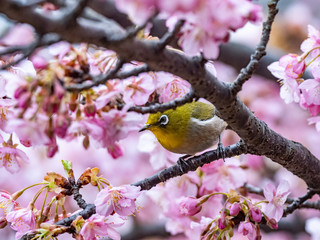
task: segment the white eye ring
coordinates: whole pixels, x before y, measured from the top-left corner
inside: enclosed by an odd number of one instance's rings
[[[161,115],[161,118],[160,116],[159,121],[160,125],[163,125],[164,126],[168,124],[169,120],[168,116],[166,115]]]

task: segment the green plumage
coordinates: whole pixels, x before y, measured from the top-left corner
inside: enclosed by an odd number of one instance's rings
[[[215,115],[215,109],[213,105],[201,102],[194,102],[188,103],[173,110],[171,109],[161,113],[150,114],[145,127],[140,130],[145,130],[147,129],[153,132],[156,137],[163,147],[172,152],[192,155],[196,153],[204,150],[212,146],[217,142],[219,134],[225,129],[226,123]],[[164,124],[161,120],[164,114],[168,121]]]

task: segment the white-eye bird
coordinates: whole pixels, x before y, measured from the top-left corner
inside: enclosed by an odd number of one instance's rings
[[[215,115],[215,107],[211,104],[195,101],[185,104],[173,110],[171,109],[161,113],[150,114],[144,127],[139,131],[149,130],[153,133],[164,148],[172,152],[181,154],[194,155],[199,152],[203,151],[217,143],[220,135],[227,125],[222,119]]]

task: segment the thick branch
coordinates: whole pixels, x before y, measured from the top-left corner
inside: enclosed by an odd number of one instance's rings
[[[177,164],[165,169],[150,177],[135,183],[133,185],[141,187],[141,190],[148,190],[160,183],[168,180],[174,177],[180,176],[190,171],[195,171],[199,167],[203,166],[203,165],[214,161],[220,159],[220,154],[218,149],[211,151],[203,153],[202,155],[193,157],[186,160],[186,164],[181,165]],[[245,144],[241,141],[236,144],[229,146],[225,147],[225,157],[227,158],[238,155],[245,154],[247,150]]]

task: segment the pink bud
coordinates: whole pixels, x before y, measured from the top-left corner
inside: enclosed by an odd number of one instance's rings
[[[38,55],[34,55],[31,59],[32,62],[34,67],[36,70],[40,70],[45,69],[48,65],[48,61],[44,58]]]
[[[262,214],[260,209],[254,206],[255,207],[250,208],[249,212],[252,220],[256,222],[260,222],[262,219]]]
[[[241,205],[239,203],[235,203],[231,205],[230,210],[230,215],[233,216],[237,216],[241,209]]]
[[[93,104],[86,104],[84,107],[84,112],[87,117],[93,117],[95,115],[96,111],[96,106]]]
[[[31,93],[29,92],[24,92],[26,93],[22,93],[19,98],[18,101],[18,106],[23,109],[27,109],[29,106],[31,102]]]
[[[57,146],[55,139],[54,142],[49,145],[48,144],[47,153],[47,157],[51,158],[57,153],[58,149],[58,144]]]
[[[4,229],[2,228],[6,227],[7,223],[7,221],[5,217],[0,217],[0,229]]]
[[[86,149],[88,149],[90,145],[90,141],[88,136],[86,135],[84,139],[83,140],[83,147]]]
[[[200,212],[202,207],[198,205],[198,199],[191,197],[184,197],[179,201],[180,213],[181,215],[186,216],[192,216]]]
[[[225,229],[227,225],[225,217],[223,216],[224,217],[220,217],[218,220],[218,225],[219,229],[223,230],[224,229]]]
[[[58,110],[60,105],[60,100],[56,97],[58,96],[53,95],[52,96],[45,98],[43,106],[43,110],[48,113],[51,114],[57,113]]]
[[[271,219],[268,221],[267,220],[267,224],[270,228],[274,229],[278,229],[278,225],[277,221],[273,218]]]
[[[57,79],[56,81],[55,79],[54,84],[54,92],[55,94],[58,98],[60,100],[62,99],[65,93],[65,90]]]
[[[242,222],[239,224],[238,231],[239,232],[246,236],[247,235],[251,235],[255,233],[256,232],[255,227],[253,224],[254,223],[248,222]]]
[[[70,125],[70,120],[66,117],[67,115],[58,114],[60,115],[56,116],[54,124],[54,131],[58,137],[63,138],[65,137],[68,129]]]
[[[27,92],[27,87],[25,86],[21,86],[17,88],[14,93],[14,98],[18,99],[18,97],[19,99],[21,95]]]

